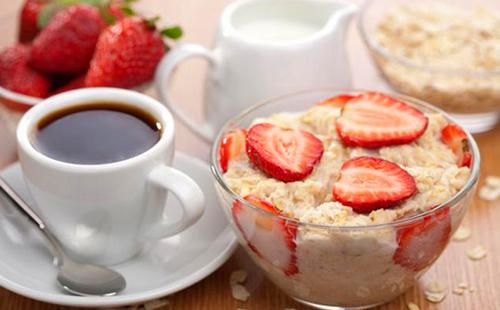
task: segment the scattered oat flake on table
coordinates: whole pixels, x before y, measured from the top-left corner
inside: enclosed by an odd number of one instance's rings
[[[460,288],[466,289],[468,286],[466,282],[464,281],[463,281],[459,283],[458,286]]]
[[[246,270],[235,270],[237,271],[233,271],[230,276],[230,284],[242,283],[245,282],[246,279],[248,274]]]
[[[463,241],[469,238],[471,234],[471,230],[468,228],[463,226],[459,226],[455,233],[453,235],[452,239],[456,241]]]
[[[426,285],[425,292],[425,296],[427,300],[432,302],[437,303],[441,302],[445,297],[445,291],[446,287],[441,282],[437,281],[432,281]]]
[[[169,301],[165,299],[157,299],[159,300],[154,300],[144,304],[144,309],[147,310],[154,310],[159,309],[165,306],[169,305]]]
[[[238,284],[232,284],[231,287],[231,293],[234,299],[242,301],[246,301],[249,297],[250,295],[246,288],[242,285]]]
[[[487,251],[486,250],[482,245],[479,245],[467,251],[467,256],[472,260],[479,260],[483,258],[487,255]]]
[[[458,288],[454,288],[452,291],[454,294],[459,295],[463,295],[463,294],[465,291],[465,289],[460,287],[456,287]]]
[[[425,292],[425,296],[427,300],[434,303],[438,303],[442,301],[445,297],[447,295],[443,292],[439,293]]]
[[[409,302],[407,305],[408,310],[420,310],[419,306],[416,304],[412,302]]]
[[[485,179],[485,184],[490,187],[499,188],[500,188],[500,177],[498,176],[487,176]]]
[[[474,287],[470,287],[469,291],[472,293],[475,292],[475,288]]]
[[[441,293],[445,291],[446,290],[446,286],[439,281],[432,281],[427,284],[425,290],[427,291],[425,292],[437,293]]]
[[[496,188],[487,186],[482,186],[479,192],[479,197],[483,200],[489,201],[493,201],[500,197],[500,188]]]

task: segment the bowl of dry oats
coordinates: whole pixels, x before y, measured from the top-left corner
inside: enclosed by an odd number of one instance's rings
[[[500,119],[500,2],[493,0],[470,1],[464,0],[427,0],[419,1],[399,0],[395,1],[369,0],[362,7],[358,21],[359,30],[382,76],[395,90],[431,103],[447,111],[465,128],[474,133],[487,131],[495,126]]]

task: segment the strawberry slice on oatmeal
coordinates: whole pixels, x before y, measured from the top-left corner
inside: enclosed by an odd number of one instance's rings
[[[367,148],[375,148],[392,145],[406,144],[414,141],[424,133],[428,125],[428,119],[423,113],[403,102],[383,94],[372,92],[368,92],[359,95],[349,100],[342,109],[342,114],[337,120],[336,126],[337,132],[344,144],[351,147],[356,146]]]
[[[268,123],[261,123],[251,127],[248,132],[246,148],[247,154],[252,163],[267,175],[284,182],[300,181],[312,173],[313,169],[320,160],[324,151],[323,143],[317,137],[310,133],[302,130],[284,128]]]
[[[449,207],[445,207],[431,215],[424,217],[421,221],[399,229],[397,233],[397,237],[398,247],[393,257],[394,262],[413,271],[420,271],[431,265],[433,261],[437,259],[446,246],[451,236],[451,219],[449,213]]]
[[[383,159],[372,157],[358,157],[345,162],[340,169],[340,179],[333,185],[333,195],[334,199],[351,208],[358,213],[367,213],[377,209],[391,207],[414,195],[417,190],[415,180],[411,175],[396,164]]]
[[[290,276],[298,272],[295,253],[296,245],[295,240],[297,232],[297,227],[295,223],[269,215],[268,216],[261,214],[257,211],[245,206],[239,201],[234,201],[232,209],[232,215],[235,222],[247,243],[248,247],[258,256],[266,261],[282,270],[285,274]],[[248,195],[243,198],[254,206],[271,213],[275,215],[281,215],[280,211],[272,204],[253,195]]]

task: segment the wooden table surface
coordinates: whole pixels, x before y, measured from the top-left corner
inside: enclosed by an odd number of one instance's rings
[[[463,223],[472,230],[472,236],[464,242],[451,242],[443,255],[415,286],[399,298],[378,309],[406,309],[407,302],[414,302],[422,309],[450,309],[457,310],[466,309],[491,310],[500,308],[500,201],[488,202],[475,199]],[[189,288],[168,297],[170,304],[164,309],[211,309],[215,310],[236,309],[248,309],[269,310],[290,308],[301,309],[309,309],[289,298],[266,279],[262,272],[253,264],[241,247],[234,254],[221,268],[205,279]],[[182,24],[185,31],[184,41],[194,42],[210,46],[219,15],[228,0],[142,0],[141,6],[147,10],[159,14],[167,21]],[[201,118],[202,83],[206,68],[202,61],[190,61],[179,70],[173,87],[174,97],[192,114]],[[383,89],[387,87],[375,71],[365,48],[357,35],[357,30],[352,23],[348,33],[347,46],[354,78],[353,85],[359,88]],[[482,158],[481,172],[483,177],[487,175],[500,175],[500,127],[487,133],[475,136],[480,147]],[[23,297],[0,288],[0,309],[25,310],[38,309],[43,310],[70,309],[65,307],[43,303]],[[209,147],[198,140],[180,124],[177,123],[177,148],[183,151],[204,159],[208,158]],[[250,299],[246,302],[235,301],[231,296],[228,281],[231,271],[243,268],[249,272],[249,278],[245,284],[251,293]],[[16,160],[13,136],[6,129],[4,124],[0,122],[0,168]],[[440,304],[432,304],[425,300],[422,287],[428,282],[435,279],[446,283],[448,287],[447,297]],[[0,0],[0,18],[16,13],[22,0]],[[487,257],[479,261],[470,261],[464,252],[478,244],[484,245],[488,252]],[[464,280],[476,289],[473,293],[467,292],[462,296],[452,294],[451,290]]]

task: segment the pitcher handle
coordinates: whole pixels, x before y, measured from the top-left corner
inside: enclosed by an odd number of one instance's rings
[[[215,58],[211,51],[202,46],[194,44],[182,44],[171,50],[167,53],[158,65],[155,76],[155,86],[160,99],[172,112],[176,118],[180,120],[183,124],[198,136],[207,142],[212,143],[215,137],[215,130],[212,125],[205,121],[201,122],[189,116],[175,105],[171,101],[168,94],[168,85],[173,72],[183,60],[193,57],[200,57],[205,58],[212,66],[215,62]]]

